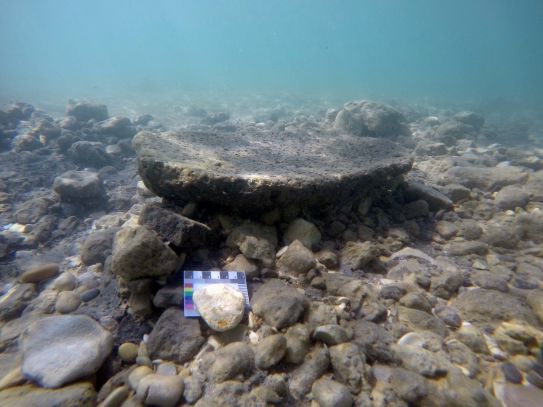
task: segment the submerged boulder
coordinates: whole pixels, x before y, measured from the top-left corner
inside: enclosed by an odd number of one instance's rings
[[[400,112],[389,106],[382,103],[364,100],[357,102],[348,102],[337,114],[334,123],[334,127],[347,131],[355,135],[363,137],[395,137],[403,135],[409,135],[409,131],[405,123],[405,118]]]
[[[71,100],[68,105],[66,111],[66,116],[70,116],[74,117],[79,121],[86,122],[92,119],[96,121],[102,121],[108,119],[108,113],[106,105],[102,104],[97,104],[86,102],[77,102]]]
[[[133,142],[139,161],[139,172],[146,186],[157,195],[180,204],[191,201],[249,212],[263,213],[272,209],[295,205],[323,207],[321,206],[355,199],[370,190],[381,190],[394,184],[398,177],[410,169],[412,161],[406,154],[406,150],[389,140],[329,132],[325,136],[302,130],[298,132],[256,131],[249,132],[185,131],[154,133],[142,131],[135,135]],[[374,133],[379,136],[388,126],[375,125]]]

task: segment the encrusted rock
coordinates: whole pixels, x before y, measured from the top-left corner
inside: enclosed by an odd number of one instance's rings
[[[290,244],[285,252],[281,256],[277,264],[279,273],[295,277],[306,274],[315,264],[315,260],[312,252],[298,240],[296,240]]]
[[[84,205],[88,204],[88,200],[94,201],[103,199],[105,195],[103,184],[97,173],[86,171],[78,171],[70,170],[56,177],[53,184],[53,189],[60,197],[62,201],[79,203]]]

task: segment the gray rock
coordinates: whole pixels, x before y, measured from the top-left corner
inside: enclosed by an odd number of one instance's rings
[[[111,272],[128,281],[149,277],[164,277],[176,270],[178,263],[178,257],[172,250],[163,244],[158,235],[146,227],[142,226],[126,227],[116,233],[113,248],[111,264]]]
[[[373,184],[382,186],[410,169],[411,161],[402,148],[387,140],[358,137],[353,135],[331,133],[325,137],[301,130],[303,134],[286,132],[262,131],[222,133],[218,136],[205,132],[187,131],[177,133],[167,132],[156,134],[143,131],[135,135],[133,143],[139,158],[139,172],[147,187],[157,195],[179,202],[185,201],[204,202],[225,207],[234,207],[238,210],[264,213],[277,207],[282,208],[293,204],[307,206],[346,201],[352,194],[360,194]],[[240,145],[244,150],[244,154],[239,154]]]
[[[519,234],[517,229],[513,225],[509,224],[487,224],[485,232],[483,238],[485,242],[492,246],[505,248],[510,249],[515,249],[519,242]]]
[[[97,132],[103,135],[103,137],[110,136],[121,138],[127,138],[131,137],[136,133],[136,129],[132,124],[130,120],[126,117],[113,116],[110,119],[104,120],[97,124],[96,128]]]
[[[250,280],[255,278],[259,276],[260,274],[259,268],[257,264],[253,261],[246,258],[243,254],[238,254],[233,261],[229,263],[224,266],[224,270],[229,271],[237,271],[246,273],[246,278]]]
[[[17,206],[14,214],[14,218],[18,223],[25,224],[32,224],[38,222],[40,218],[47,214],[50,208],[53,204],[52,200],[42,197],[35,197],[37,198],[32,198]]]
[[[347,242],[341,252],[340,257],[340,261],[342,268],[346,268],[352,270],[356,270],[362,268],[377,258],[380,254],[377,246],[371,242],[368,241],[364,242]]]
[[[84,167],[102,168],[102,167],[113,164],[113,157],[107,153],[105,147],[101,142],[81,141],[74,142],[68,150],[69,157],[77,164],[79,168]]]
[[[225,347],[221,348],[211,355],[213,361],[208,373],[209,379],[216,383],[232,379],[239,375],[247,375],[254,369],[254,353],[250,346],[242,342],[235,342],[227,345]]]
[[[399,303],[405,307],[419,310],[423,311],[427,313],[431,313],[432,306],[426,296],[421,293],[411,292],[400,298]]]
[[[6,321],[18,317],[30,302],[36,294],[35,285],[33,284],[17,284],[8,290],[5,294],[0,297],[0,321]]]
[[[388,363],[395,361],[394,356],[390,349],[390,347],[394,341],[394,339],[390,333],[381,326],[373,322],[361,320],[351,322],[351,326],[354,337],[352,342],[359,346],[360,350],[367,358],[370,363],[377,361]]]
[[[458,311],[451,307],[447,306],[438,306],[435,310],[435,315],[448,326],[454,328],[458,328],[461,326],[462,322],[461,316],[459,315]]]
[[[395,393],[403,400],[411,404],[415,404],[428,395],[428,390],[425,379],[420,375],[414,372],[401,368],[395,368],[391,374],[390,381],[392,387]]]
[[[201,223],[188,218],[168,209],[162,207],[158,204],[149,204],[144,207],[139,218],[139,224],[147,226],[158,234],[163,239],[180,248],[197,248],[205,246],[210,239],[211,229],[207,226]]]
[[[157,291],[153,299],[153,305],[158,308],[166,308],[174,306],[181,306],[183,303],[183,286],[164,286]]]
[[[432,352],[423,348],[415,346],[405,346],[393,345],[392,349],[398,358],[401,360],[404,367],[426,377],[432,378],[433,377],[445,376],[452,367],[444,355]]]
[[[502,275],[483,270],[479,270],[472,274],[471,278],[472,282],[481,288],[495,290],[503,292],[507,292],[509,290],[508,285],[508,279]]]
[[[280,274],[296,277],[306,274],[309,270],[315,266],[316,262],[313,253],[299,241],[297,239],[289,245],[286,251],[282,254],[277,263],[277,267]]]
[[[398,307],[398,313],[399,321],[407,326],[411,330],[425,330],[433,332],[442,337],[447,336],[448,332],[447,328],[443,322],[437,318],[423,311],[417,309],[401,307]]]
[[[252,308],[254,313],[263,318],[267,324],[277,329],[281,329],[292,325],[299,321],[303,314],[307,305],[305,297],[294,288],[289,286],[278,280],[270,280],[260,287],[253,296],[252,301]]]
[[[310,333],[308,328],[302,324],[297,324],[288,328],[285,334],[285,337],[287,341],[286,345],[285,360],[287,363],[298,364],[302,362],[309,351],[311,343],[310,342]]]
[[[315,399],[319,404],[320,407],[351,407],[353,404],[353,398],[348,388],[342,384],[327,378],[321,378],[313,383],[312,388],[312,393]]]
[[[71,291],[61,291],[58,296],[55,304],[55,308],[56,312],[63,314],[71,313],[77,309],[81,303],[81,298],[79,294],[75,292]]]
[[[450,210],[453,206],[453,202],[443,193],[429,186],[416,182],[409,182],[404,192],[405,197],[409,201],[413,201],[422,200],[426,201],[429,206],[429,209],[433,211],[437,211],[441,209]]]
[[[257,368],[262,369],[268,369],[278,363],[284,357],[287,347],[287,340],[282,334],[277,334],[266,337],[256,345],[255,352],[255,363]]]
[[[503,187],[496,195],[495,198],[495,203],[498,208],[502,210],[514,209],[517,207],[525,207],[529,200],[530,196],[528,192],[524,188],[513,185]]]
[[[295,399],[300,400],[310,391],[313,384],[328,368],[329,364],[329,354],[327,349],[323,348],[314,348],[305,358],[303,364],[293,371],[289,385],[290,392]]]
[[[334,307],[319,301],[312,301],[305,315],[305,321],[312,330],[318,326],[324,325],[337,324],[337,315]]]
[[[34,381],[45,387],[55,388],[96,372],[110,353],[113,346],[113,339],[110,333],[88,316],[80,315],[64,315],[43,318],[32,323],[24,333],[21,341],[23,356],[22,371],[25,377]]]
[[[466,219],[462,221],[461,228],[461,233],[465,240],[476,240],[480,238],[483,232],[482,228],[477,221],[473,220]]]
[[[482,255],[486,254],[488,250],[488,246],[486,243],[478,241],[455,241],[450,243],[448,247],[448,251],[451,256],[466,256],[471,254],[475,254]]]
[[[533,325],[538,325],[537,317],[522,298],[493,290],[489,290],[480,288],[466,291],[459,294],[453,304],[459,311],[463,319],[471,322],[480,324],[484,326],[495,326],[501,322],[515,319],[527,322]]]
[[[454,223],[443,220],[436,223],[435,229],[438,234],[445,239],[450,239],[455,236],[458,232],[458,229]]]
[[[5,389],[0,392],[0,405],[6,406],[37,407],[50,406],[67,407],[71,406],[86,407],[91,407],[95,406],[96,392],[92,383],[86,381],[68,385],[58,389],[49,389],[41,388],[31,384],[26,384]]]
[[[198,320],[185,318],[181,309],[175,308],[170,308],[163,312],[150,334],[147,343],[147,348],[150,356],[154,359],[158,358],[183,363],[191,359],[197,353],[204,342],[204,338],[202,337]]]
[[[269,265],[273,264],[275,259],[275,248],[277,245],[277,238],[276,231],[274,227],[262,225],[254,223],[246,223],[233,229],[227,238],[226,245],[232,248],[238,248],[248,258],[262,261],[264,264]]]
[[[81,247],[80,253],[81,261],[86,265],[91,265],[99,263],[103,264],[108,256],[111,255],[115,235],[119,230],[119,228],[115,227],[98,231],[90,235],[85,241]]]
[[[431,288],[432,294],[436,296],[441,298],[448,299],[457,292],[459,288],[463,285],[464,280],[464,276],[462,272],[458,271],[444,271],[437,276],[436,276],[431,279]]]
[[[450,120],[443,123],[439,125],[435,131],[435,138],[449,146],[451,146],[455,144],[457,140],[466,138],[470,138],[474,136],[474,131],[473,127],[455,120]]]
[[[477,113],[469,111],[464,111],[458,113],[453,116],[455,120],[465,124],[473,127],[477,132],[484,126],[485,120],[483,116]]]
[[[484,190],[494,190],[509,185],[521,184],[527,178],[527,174],[523,172],[520,168],[514,167],[496,167],[490,168],[486,167],[482,168],[478,167],[453,167],[447,171],[444,177],[445,183],[457,183],[469,188],[478,188]]]
[[[286,232],[285,230],[284,239],[286,244],[290,244],[296,240],[300,241],[306,248],[311,249],[317,245],[318,245],[321,239],[321,233],[313,223],[309,222],[301,218],[299,218],[292,221],[288,226]]]
[[[365,381],[365,356],[360,350],[358,346],[352,343],[344,343],[329,347],[330,359],[335,378],[347,386],[354,393],[358,393],[361,389]]]
[[[381,103],[363,100],[358,102],[349,102],[344,105],[342,109],[338,112],[334,121],[334,127],[348,132],[361,137],[393,137],[409,135],[409,131],[405,124],[405,119],[401,113],[389,106]]]
[[[200,399],[202,395],[202,391],[203,383],[194,376],[190,376],[184,380],[184,388],[183,397],[187,403],[192,404],[196,403]]]
[[[183,394],[184,387],[183,378],[177,375],[171,376],[166,376],[158,374],[150,374],[143,377],[139,382],[136,394],[136,398],[146,404],[161,407],[175,407]]]
[[[47,263],[32,267],[24,272],[20,277],[21,282],[26,283],[39,283],[46,280],[50,279],[58,275],[59,271],[59,265],[56,263]]]
[[[342,327],[338,325],[324,325],[317,327],[314,331],[312,336],[314,340],[324,342],[326,345],[331,346],[346,342],[349,340],[349,335],[347,331]]]
[[[61,200],[65,202],[71,202],[85,205],[89,201],[104,200],[105,194],[103,184],[97,173],[86,171],[78,171],[70,170],[55,178],[53,185],[54,191],[59,195]]]
[[[428,203],[424,200],[417,200],[404,205],[404,214],[407,219],[411,219],[423,217],[427,217],[429,214],[429,207]]]
[[[70,101],[67,107],[66,112],[66,116],[71,116],[75,117],[79,121],[86,122],[92,119],[96,121],[100,121],[108,119],[108,114],[107,107],[102,104],[98,104],[83,102]]]

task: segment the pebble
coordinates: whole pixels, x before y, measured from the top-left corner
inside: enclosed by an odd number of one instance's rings
[[[71,291],[75,289],[77,285],[77,278],[70,272],[64,272],[55,279],[53,283],[53,288],[58,291]]]
[[[351,407],[353,404],[353,398],[348,388],[342,384],[327,378],[321,378],[313,383],[312,388],[312,392],[315,399],[318,402],[320,407]]]
[[[268,369],[278,363],[282,359],[286,352],[287,340],[282,334],[275,334],[277,335],[272,335],[265,338],[255,347],[255,363],[257,368],[262,369]]]
[[[100,289],[96,288],[92,288],[92,289],[84,291],[81,293],[80,294],[81,300],[84,302],[88,302],[92,300],[97,297],[100,293]]]
[[[132,370],[132,371],[128,377],[128,383],[131,389],[135,391],[137,390],[139,383],[143,377],[153,373],[153,371],[150,367],[146,366],[139,366]]]
[[[55,310],[62,314],[66,314],[70,313],[74,311],[79,307],[81,303],[81,299],[79,294],[75,292],[71,291],[61,291],[58,296],[55,305]]]
[[[161,407],[175,407],[183,394],[184,387],[183,378],[179,376],[167,376],[151,373],[141,378],[138,384],[136,395],[136,398],[145,404]]]
[[[504,363],[501,365],[501,369],[507,381],[513,383],[518,384],[522,383],[523,378],[522,374],[513,364],[509,363]]]
[[[128,342],[125,342],[119,346],[118,353],[119,357],[125,362],[127,363],[131,363],[135,362],[137,357],[138,357],[138,352],[139,348],[136,344]]]
[[[245,299],[240,290],[227,284],[212,284],[214,285],[205,286],[196,290],[193,295],[193,301],[200,315],[211,329],[220,332],[228,331],[236,327],[243,318],[245,305]]]
[[[20,278],[21,282],[26,283],[40,283],[40,282],[51,278],[57,275],[59,271],[59,265],[56,263],[50,263],[34,267],[26,271],[22,274]]]
[[[331,346],[346,342],[350,339],[347,331],[342,327],[338,325],[328,324],[330,325],[323,325],[316,328],[313,333],[313,339],[319,341],[324,342],[326,345]]]

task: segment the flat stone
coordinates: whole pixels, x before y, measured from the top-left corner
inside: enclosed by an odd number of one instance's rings
[[[331,132],[324,137],[311,133],[299,134],[257,131],[234,133],[188,131],[155,133],[143,131],[138,133],[133,141],[139,160],[139,172],[146,186],[156,194],[171,200],[183,202],[187,200],[262,212],[292,204],[321,206],[327,203],[342,202],[363,191],[383,186],[385,180],[393,180],[410,169],[412,163],[405,150],[389,140],[361,137],[340,132]]]
[[[95,373],[112,350],[113,344],[113,339],[110,333],[90,317],[82,315],[64,315],[43,318],[31,324],[25,332],[22,339],[23,363],[22,369],[25,376],[45,387],[55,388],[88,375]]]
[[[227,284],[215,284],[196,289],[193,295],[193,300],[200,315],[211,329],[220,332],[226,331],[235,328],[239,323],[243,317],[244,313],[245,300],[243,294],[237,289]]]

